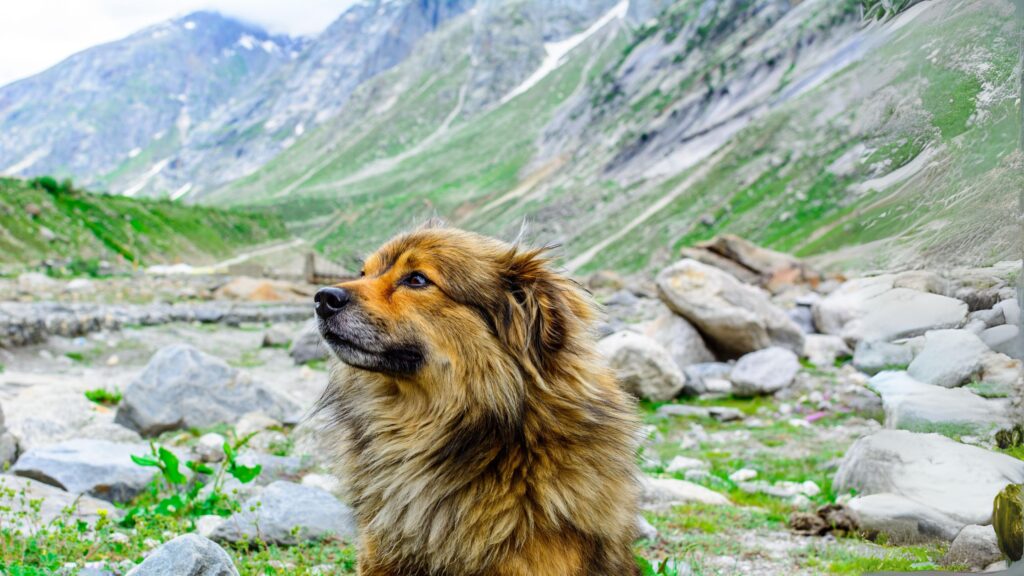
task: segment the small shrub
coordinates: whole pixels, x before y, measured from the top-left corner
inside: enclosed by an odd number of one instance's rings
[[[105,388],[97,388],[95,389],[87,390],[85,393],[85,397],[89,400],[95,403],[107,406],[116,406],[122,401],[122,395],[120,391],[116,389],[111,391]]]

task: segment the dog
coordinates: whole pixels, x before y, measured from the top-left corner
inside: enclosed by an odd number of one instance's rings
[[[320,290],[315,297],[319,331],[338,361],[332,361],[330,383],[315,408],[325,423],[321,438],[346,489],[359,528],[358,573],[362,576],[630,576],[640,574],[632,549],[636,529],[638,488],[636,409],[595,352],[593,330],[596,308],[589,294],[576,283],[553,271],[546,249],[527,249],[469,232],[432,225],[392,239],[365,261],[360,278]]]

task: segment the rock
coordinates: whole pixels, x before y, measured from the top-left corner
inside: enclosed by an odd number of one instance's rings
[[[637,333],[622,330],[599,341],[598,352],[607,359],[624,389],[638,397],[659,401],[670,400],[680,393],[685,383],[684,376],[667,351],[652,339]]]
[[[17,458],[19,450],[17,440],[14,435],[6,431],[0,431],[0,470],[4,470],[9,465],[14,463]]]
[[[235,425],[236,434],[240,437],[244,437],[271,429],[282,427],[282,422],[268,416],[264,413],[259,411],[254,411],[246,414],[241,417]]]
[[[70,510],[70,517],[75,520],[80,520],[92,525],[103,515],[116,519],[121,513],[108,502],[84,495],[73,494],[50,485],[27,478],[0,473],[0,525],[12,527],[22,532],[31,533],[61,517],[65,510]],[[13,492],[16,496],[12,498],[5,497],[4,492]],[[31,502],[39,502],[38,514],[34,509]],[[22,493],[26,494],[24,499],[17,495]]]
[[[790,385],[793,381],[800,368],[797,356],[790,350],[778,347],[772,347],[742,356],[732,371],[730,377],[733,387],[734,395],[741,397],[772,394]]]
[[[848,505],[856,513],[861,529],[870,535],[886,534],[889,541],[895,544],[924,542],[938,540],[948,542],[954,540],[964,523],[954,519],[933,508],[905,497],[889,493],[881,493],[853,498]]]
[[[1021,326],[1021,311],[1017,298],[1012,298],[1010,299],[1004,300],[996,304],[993,309],[998,310],[1002,313],[1006,323]]]
[[[812,497],[820,494],[820,487],[812,481],[798,482],[783,481],[772,483],[766,481],[744,482],[738,482],[738,487],[743,491],[750,494],[764,494],[778,498],[791,499],[799,496]]]
[[[1006,324],[986,329],[980,335],[980,339],[990,348],[994,351],[1002,353],[1017,359],[1024,359],[1024,339],[1022,339],[1021,330],[1019,326],[1011,324]]]
[[[814,305],[815,324],[822,333],[841,335],[851,346],[863,340],[889,341],[916,336],[930,330],[960,327],[966,319],[967,305],[959,300],[939,295],[903,288],[893,288],[893,275],[850,280],[840,288]]]
[[[663,347],[669,354],[680,370],[695,364],[712,362],[716,359],[708,349],[698,331],[688,322],[683,318],[666,310],[645,328],[645,334]]]
[[[996,497],[993,504],[993,511],[992,524],[1000,551],[1010,562],[1018,562],[1024,555],[1024,495],[1022,491],[1024,487],[1020,484],[1009,484]]]
[[[117,411],[116,421],[147,436],[156,435],[164,431],[186,428],[206,428],[223,423],[233,423],[246,413],[260,411],[281,418],[297,409],[294,403],[261,384],[255,382],[246,374],[231,367],[221,360],[184,344],[173,344],[157,352],[143,371],[125,389],[122,402]]]
[[[912,377],[924,383],[950,388],[962,385],[981,372],[981,359],[990,350],[976,335],[964,330],[935,330],[925,334],[925,346],[910,364],[907,370]]]
[[[683,391],[689,395],[697,395],[709,392],[708,387],[709,380],[727,380],[732,370],[732,365],[727,363],[711,362],[689,365],[683,369],[686,383]],[[731,390],[731,381],[729,384]]]
[[[973,312],[991,309],[994,305],[1000,301],[999,294],[999,290],[993,287],[979,288],[964,286],[956,289],[952,295],[956,298],[963,301],[968,304],[969,310]]]
[[[990,328],[1002,325],[1006,323],[1001,309],[985,309],[972,312],[967,316],[969,321],[977,320],[983,322],[986,328]]]
[[[735,408],[716,406],[701,407],[678,404],[666,404],[659,407],[656,412],[660,416],[664,417],[673,416],[705,418],[712,418],[724,422],[742,420],[744,416],[743,412]]]
[[[601,270],[592,274],[588,279],[587,284],[590,290],[621,290],[625,285],[623,278],[616,272],[609,270]]]
[[[236,277],[226,284],[214,291],[214,297],[219,300],[234,300],[250,302],[306,302],[313,296],[313,290],[282,280],[274,280],[241,276]]]
[[[677,456],[665,467],[665,471],[669,473],[676,473],[694,469],[706,469],[710,466],[705,462],[701,460],[693,458],[689,458],[684,456]]]
[[[329,356],[328,347],[323,343],[321,335],[315,321],[309,321],[299,334],[293,339],[289,350],[289,354],[293,359],[296,364],[305,364],[317,360],[326,360]]]
[[[45,274],[38,272],[27,272],[18,276],[17,281],[17,285],[19,290],[27,293],[50,290],[54,290],[59,286],[59,282],[50,277]]]
[[[65,289],[70,292],[79,293],[88,293],[95,290],[95,283],[89,279],[83,278],[78,278],[70,280],[66,285]]]
[[[996,352],[989,352],[982,356],[981,382],[994,392],[991,396],[998,397],[1011,397],[1015,390],[1024,387],[1024,362]]]
[[[340,493],[343,487],[341,483],[336,476],[325,474],[311,473],[304,476],[301,481],[302,485],[314,487],[336,495]]]
[[[197,534],[187,534],[177,537],[156,549],[139,565],[128,572],[128,576],[160,576],[177,575],[200,576],[238,576],[238,572],[233,565],[230,557],[222,548],[212,541]]]
[[[804,334],[784,311],[774,305],[764,291],[742,283],[728,273],[687,258],[667,268],[656,277],[661,299],[674,311],[688,320],[719,348],[727,354],[740,355],[772,346],[784,347],[795,352],[802,352]]]
[[[78,438],[103,440],[120,443],[137,444],[142,442],[142,437],[135,431],[120,425],[113,422],[93,422],[74,432],[73,438]]]
[[[968,524],[987,524],[991,523],[993,498],[1006,484],[1024,482],[1024,462],[1006,455],[959,443],[937,434],[922,434],[899,430],[881,430],[858,440],[845,455],[835,476],[833,487],[839,495],[855,489],[861,495],[891,493],[932,508],[957,521],[957,530]]]
[[[278,328],[270,328],[264,332],[261,343],[261,347],[268,348],[287,347],[291,342],[291,335]]]
[[[113,502],[127,502],[143,491],[155,475],[156,469],[138,466],[131,459],[132,455],[142,456],[149,454],[149,447],[143,444],[122,444],[100,440],[75,439],[48,446],[31,449],[21,456],[11,469],[12,473],[52,485],[75,494],[85,494]]]
[[[225,457],[225,452],[223,446],[226,441],[225,437],[216,433],[206,433],[199,437],[194,449],[196,454],[201,461],[209,463],[222,461]]]
[[[951,565],[963,565],[979,570],[1003,558],[997,542],[995,530],[992,526],[967,525],[963,528],[952,542],[944,559],[944,563]]]
[[[818,332],[814,324],[814,319],[812,309],[808,306],[796,306],[786,311],[790,318],[801,330],[805,334],[813,334]]]
[[[855,533],[860,527],[856,513],[847,506],[842,504],[828,504],[818,508],[814,513],[804,512],[797,512],[790,518],[790,527],[798,534],[809,536],[824,536],[829,533],[839,536]]]
[[[730,481],[737,483],[746,482],[752,480],[758,476],[758,472],[755,470],[747,468],[742,468],[742,469],[735,471],[729,475]]]
[[[758,246],[740,237],[728,234],[719,236],[709,241],[698,244],[697,250],[705,250],[735,265],[730,268],[740,268],[755,275],[762,286],[772,289],[800,282],[806,282],[820,279],[820,274],[813,270],[803,262],[790,255]]]
[[[856,345],[853,357],[853,364],[855,368],[872,375],[884,370],[905,370],[913,360],[913,352],[911,348],[905,345],[879,341],[862,341]]]
[[[842,356],[849,356],[851,351],[844,340],[840,336],[831,335],[809,334],[805,336],[805,342],[803,354],[813,365],[820,367],[830,367],[834,365],[836,360]]]
[[[644,516],[638,514],[636,522],[637,540],[644,540],[653,541],[657,539],[658,533],[655,527],[648,522]]]
[[[966,389],[960,388],[948,389],[916,381],[905,372],[882,372],[871,379],[869,386],[881,395],[886,416],[885,427],[919,432],[934,432],[955,438],[969,435],[987,437],[999,430],[1010,426],[1009,401],[986,399]]]
[[[917,291],[941,295],[946,295],[949,291],[949,281],[943,278],[934,272],[922,270],[916,270],[896,274],[893,280],[893,288],[907,288]]]
[[[278,480],[297,481],[313,464],[311,458],[292,456],[279,456],[250,451],[238,455],[237,462],[246,466],[261,466],[262,470],[259,476],[257,476],[254,482],[259,485],[267,485]]]
[[[644,476],[641,480],[641,488],[640,505],[643,510],[652,511],[664,511],[678,505],[693,503],[697,503],[713,505],[728,505],[729,501],[725,496],[699,485],[686,481],[673,479],[655,478]]]
[[[318,488],[282,481],[271,483],[260,495],[243,504],[242,511],[235,513],[213,531],[212,538],[219,541],[237,542],[258,537],[270,544],[293,545],[332,536],[352,541],[357,531],[353,511],[329,493]]]
[[[196,533],[205,538],[209,538],[215,532],[217,528],[223,524],[225,520],[223,517],[216,515],[205,515],[196,519],[195,524]]]

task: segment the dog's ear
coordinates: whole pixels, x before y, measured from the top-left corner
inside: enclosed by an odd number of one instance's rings
[[[545,373],[552,367],[557,355],[566,345],[573,323],[577,322],[572,303],[577,298],[572,282],[551,270],[549,258],[545,256],[546,249],[534,249],[528,250],[514,249],[507,255],[503,275],[505,287],[504,317],[497,330],[505,342],[514,352],[528,356],[536,368]]]

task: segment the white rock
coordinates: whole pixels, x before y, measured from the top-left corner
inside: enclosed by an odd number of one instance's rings
[[[642,490],[640,500],[640,505],[642,509],[650,511],[664,511],[678,505],[693,503],[698,503],[714,505],[726,505],[730,502],[725,496],[702,486],[681,480],[661,478],[653,478],[645,476],[641,479]]]
[[[638,539],[653,541],[657,539],[658,533],[655,527],[648,522],[644,516],[638,514],[636,523]]]
[[[744,397],[772,394],[790,385],[793,381],[800,368],[799,361],[795,353],[787,349],[776,347],[772,347],[742,356],[730,374],[730,379],[733,384],[733,395]]]
[[[261,411],[253,411],[242,416],[235,425],[235,430],[239,437],[243,437],[265,431],[269,429],[282,427],[282,423],[279,420],[272,418]]]
[[[607,359],[624,389],[638,397],[659,401],[669,400],[677,396],[684,386],[684,376],[667,351],[651,338],[630,331],[623,331],[609,335],[598,342],[598,352]]]
[[[665,468],[667,473],[676,473],[694,469],[705,469],[709,467],[707,463],[699,459],[682,456],[675,456]]]
[[[848,356],[852,353],[850,349],[842,338],[836,335],[810,334],[805,337],[803,354],[813,365],[820,367],[833,366],[837,358],[841,356]]]
[[[952,542],[944,559],[945,563],[953,565],[965,565],[973,569],[980,570],[993,563],[1000,561],[1003,557],[998,545],[997,537],[993,526],[968,525],[964,527]]]
[[[207,433],[200,436],[195,447],[195,452],[203,462],[219,462],[224,459],[225,455],[223,446],[226,441],[225,437],[216,433]]]
[[[990,350],[977,336],[964,330],[936,330],[925,333],[925,346],[910,364],[907,370],[912,377],[924,383],[950,388],[962,385],[980,373],[982,368],[982,357]]]
[[[128,572],[128,576],[164,576],[173,575],[206,576],[238,576],[238,572],[233,565],[230,556],[219,546],[208,539],[196,534],[187,534],[176,538],[158,548],[139,565]]]
[[[121,513],[108,502],[84,495],[74,494],[44,483],[27,478],[0,473],[0,492],[12,492],[25,495],[24,499],[19,497],[9,498],[0,497],[0,525],[11,527],[26,533],[33,533],[40,528],[48,525],[61,517],[65,510],[70,510],[72,519],[85,521],[92,526],[103,515],[118,519]],[[32,505],[38,501],[38,510]]]
[[[771,346],[783,347],[796,352],[802,352],[804,335],[799,327],[783,310],[772,303],[767,293],[758,288],[742,283],[733,276],[721,270],[690,259],[684,259],[660,272],[656,280],[661,298],[674,311],[688,320],[720,348],[730,354],[740,355]]]
[[[955,538],[963,523],[935,509],[905,497],[889,493],[881,493],[853,498],[848,505],[857,515],[862,530],[871,533],[885,533],[893,543],[913,543],[933,540],[950,541]]]
[[[315,473],[310,473],[303,477],[301,481],[302,485],[314,487],[328,492],[335,495],[341,493],[342,485],[338,478],[332,475]]]
[[[998,303],[992,308],[1002,312],[1006,323],[1021,326],[1021,310],[1018,302],[1016,298],[1012,298]]]
[[[269,543],[292,545],[302,542],[318,540],[330,536],[351,540],[356,536],[355,518],[351,509],[329,493],[318,488],[282,481],[271,483],[261,494],[243,504],[241,511],[234,514],[214,530],[211,538],[222,541],[237,542],[258,537]]]
[[[980,339],[990,348],[994,351],[1006,354],[1012,357],[1020,359],[1024,354],[1024,341],[1022,341],[1021,330],[1019,326],[1012,324],[1006,324],[986,329],[980,335]]]
[[[853,357],[853,364],[857,369],[870,374],[875,374],[883,370],[902,369],[909,365],[913,358],[913,352],[909,346],[879,341],[861,341],[856,346]]]
[[[845,455],[836,474],[833,486],[837,493],[854,490],[863,495],[892,493],[932,508],[959,522],[958,529],[967,524],[991,524],[993,498],[1008,484],[1024,482],[1024,462],[1009,456],[962,444],[936,434],[922,434],[899,430],[882,430],[858,440]]]
[[[1009,411],[1010,406],[1008,400],[984,398],[966,389],[960,388],[950,389],[922,383],[914,379],[905,372],[881,372],[870,380],[869,386],[881,395],[886,416],[885,423],[887,428],[900,429],[918,432],[935,432],[953,437],[972,435],[986,437],[999,430],[1010,426]]]
[[[715,358],[708,349],[699,333],[686,319],[666,310],[645,327],[645,334],[661,345],[669,354],[680,370],[694,364],[713,362]]]
[[[729,479],[733,482],[736,483],[744,482],[752,480],[758,476],[758,472],[752,469],[744,468],[739,470],[738,470],[729,475]]]

